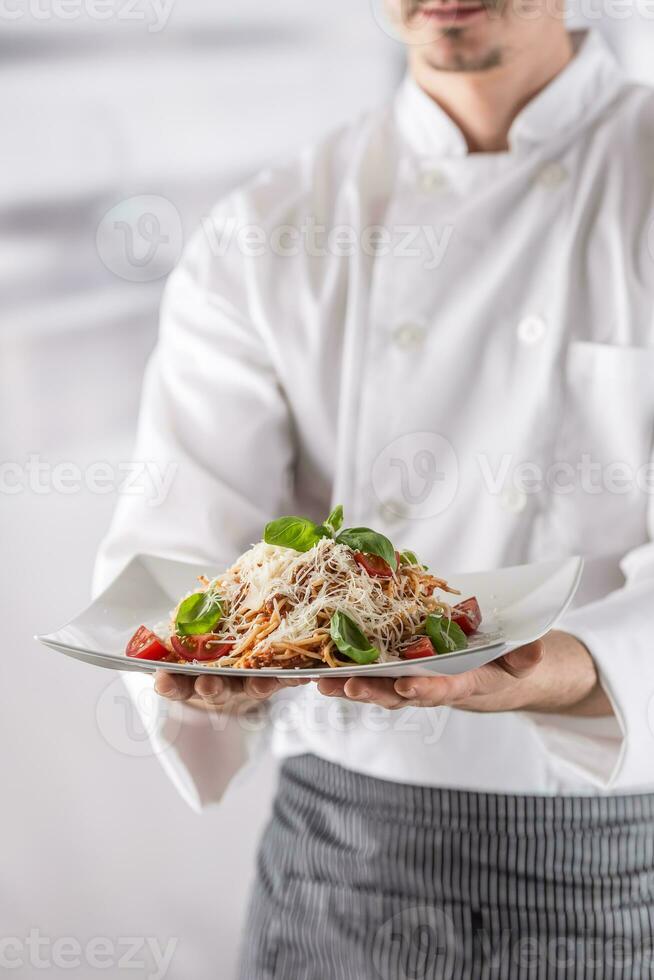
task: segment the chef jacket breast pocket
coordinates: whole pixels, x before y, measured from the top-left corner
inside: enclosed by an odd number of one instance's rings
[[[648,508],[654,501],[654,471],[652,464],[654,429],[654,348],[622,347],[586,342],[572,342],[568,349],[565,362],[563,413],[555,443],[554,461],[547,481],[550,506],[544,524],[548,526],[545,547],[591,555],[623,552],[646,541]]]

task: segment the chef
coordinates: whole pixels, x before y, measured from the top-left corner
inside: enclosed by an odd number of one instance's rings
[[[217,800],[245,758],[252,717],[268,712],[266,736],[282,764],[273,817],[262,842],[242,969],[246,980],[512,976],[644,977],[654,969],[654,543],[654,94],[625,80],[598,35],[568,33],[561,10],[547,0],[389,0],[389,15],[407,44],[408,72],[393,102],[263,173],[214,208],[166,287],[158,346],[147,370],[136,455],[177,471],[166,500],[156,509],[133,495],[122,499],[98,563],[96,587],[104,586],[139,551],[222,567],[253,543],[270,518],[295,512],[321,521],[335,502],[345,504],[348,525],[370,525],[426,558],[436,573],[486,569],[582,554],[588,562],[579,603],[547,636],[487,667],[455,677],[323,680],[318,685],[157,675],[162,721],[154,734],[162,760],[185,798],[197,808]],[[183,703],[183,716],[167,725],[169,702]],[[128,677],[135,697],[150,680]],[[279,725],[279,703],[294,709]]]

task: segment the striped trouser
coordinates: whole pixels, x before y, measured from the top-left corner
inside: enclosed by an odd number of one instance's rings
[[[251,910],[245,925],[241,980],[396,980],[500,978],[573,980],[654,977],[654,794],[602,798],[504,796],[397,784],[365,777],[308,755],[284,763],[272,818],[262,841]]]

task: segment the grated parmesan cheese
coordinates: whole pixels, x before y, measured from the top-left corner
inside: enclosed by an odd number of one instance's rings
[[[356,622],[373,645],[380,649],[380,662],[395,661],[399,650],[411,641],[429,613],[441,609],[447,613],[449,606],[433,596],[435,587],[447,588],[446,584],[414,566],[401,566],[391,580],[372,577],[356,563],[350,548],[325,537],[305,554],[260,542],[243,554],[231,568],[211,582],[208,588],[217,592],[223,604],[224,614],[217,631],[225,639],[234,641],[234,657],[247,645],[254,614],[269,606],[271,615],[284,598],[283,612],[252,646],[253,656],[269,650],[272,643],[296,644],[311,637],[317,629],[325,632],[325,624],[337,610],[344,612]]]

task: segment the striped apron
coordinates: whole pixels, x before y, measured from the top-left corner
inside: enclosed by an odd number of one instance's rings
[[[241,980],[483,980],[490,978],[529,980],[574,980],[654,977],[654,794],[613,797],[575,797],[507,796],[397,784],[362,776],[307,754],[284,762],[272,817],[261,844],[251,910],[246,922],[241,971]]]

